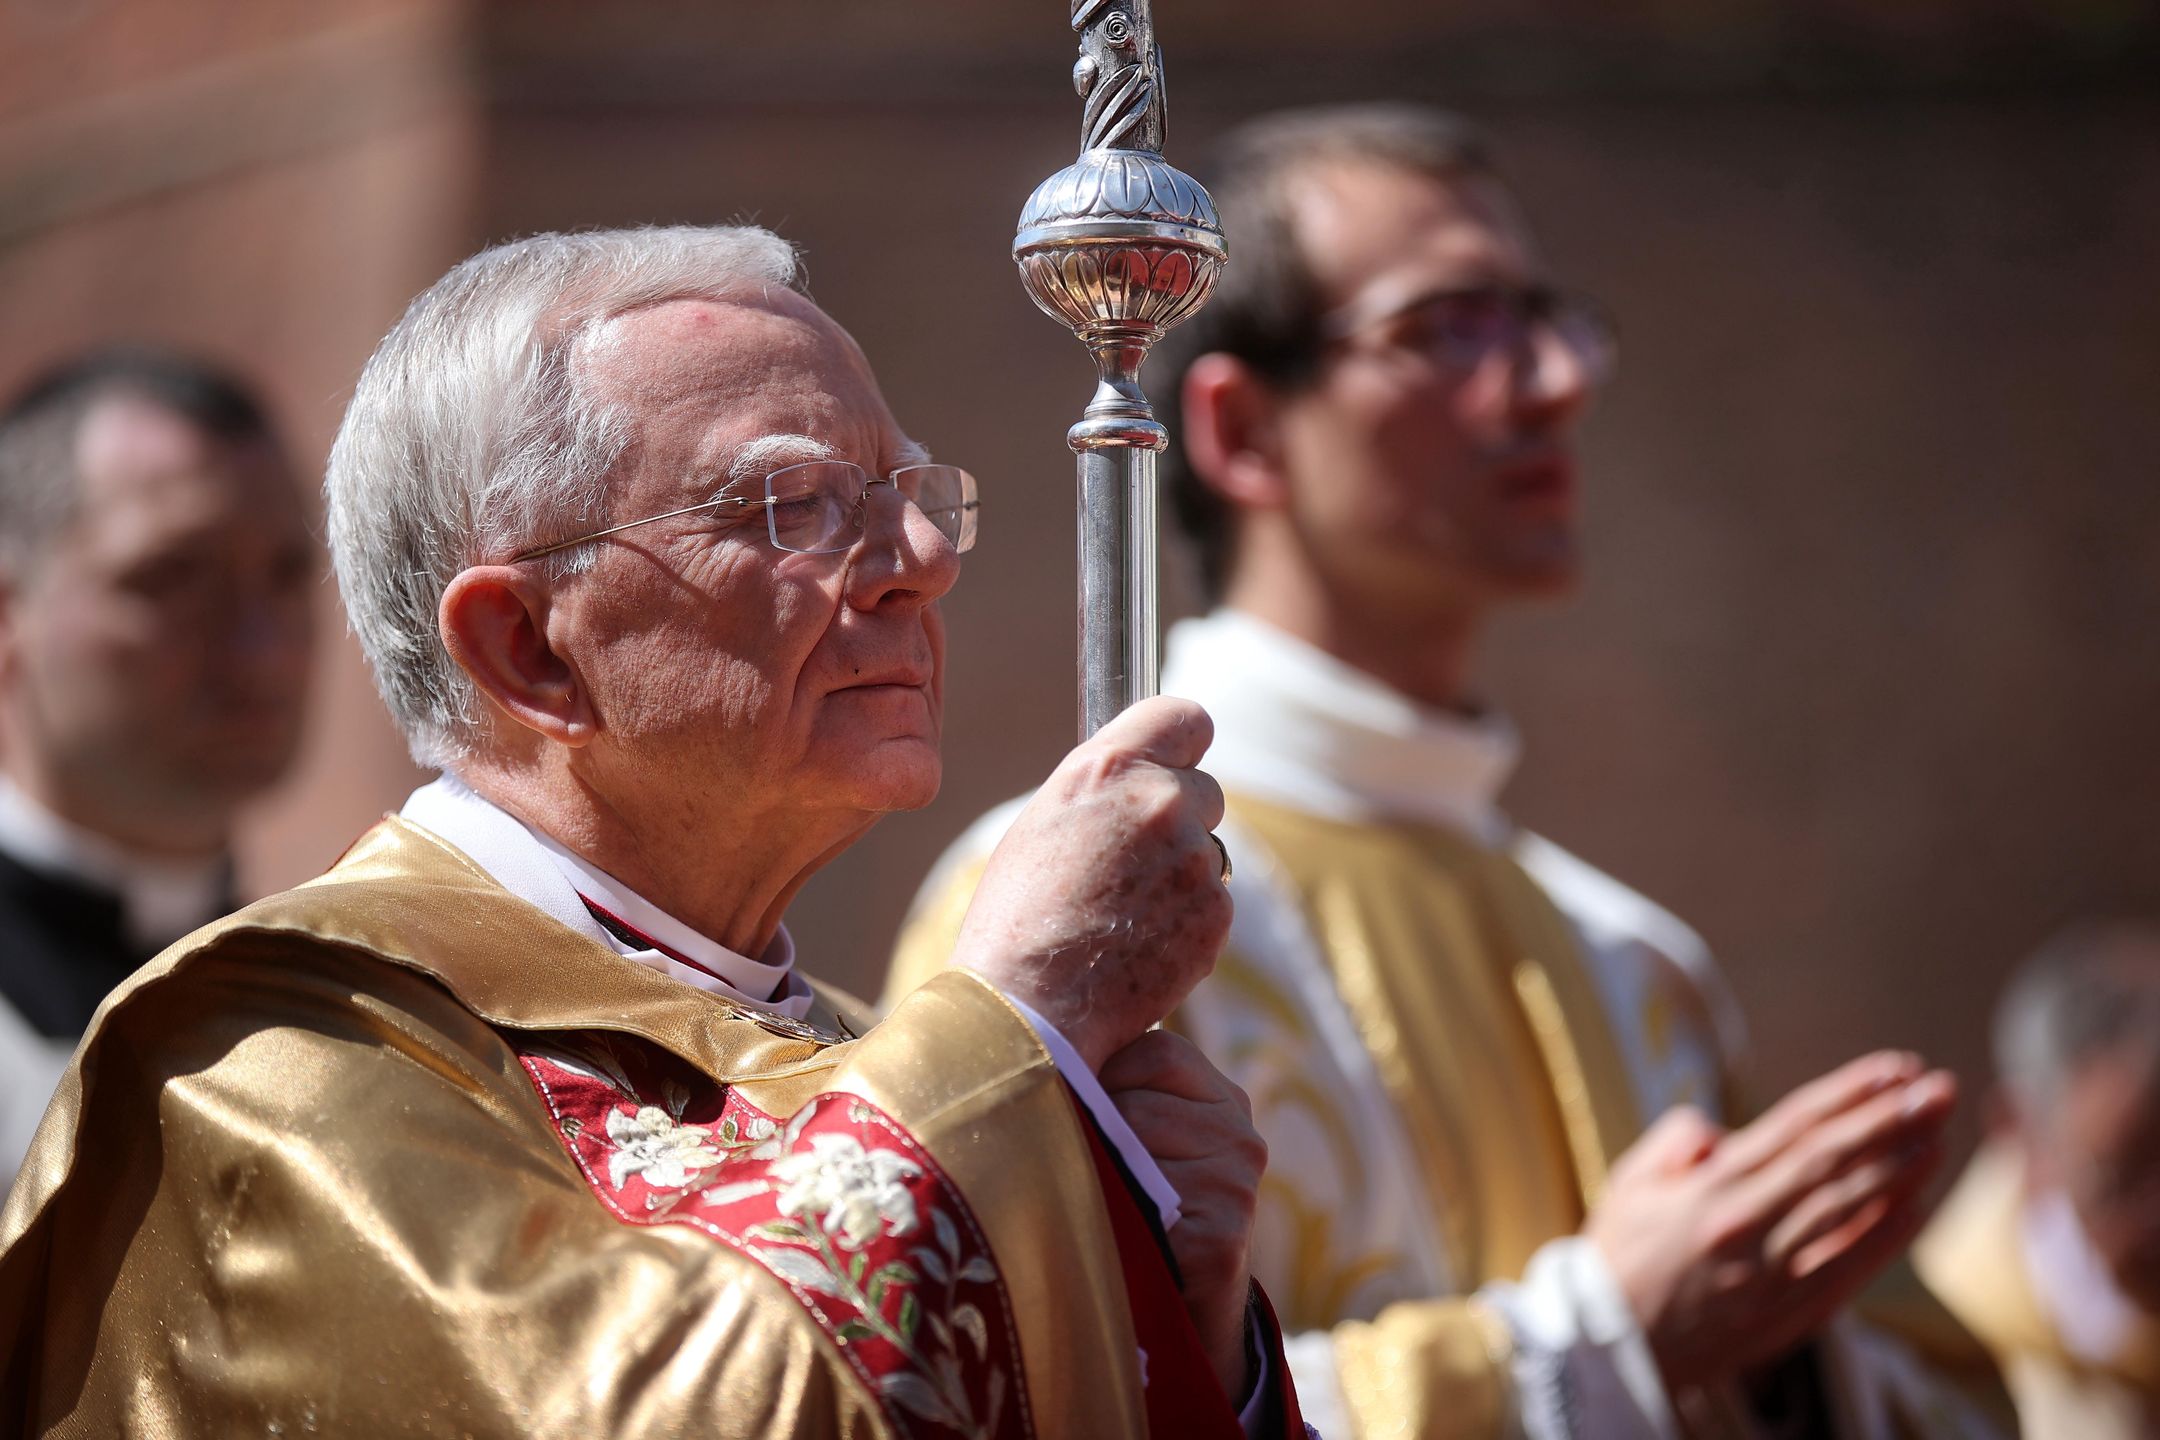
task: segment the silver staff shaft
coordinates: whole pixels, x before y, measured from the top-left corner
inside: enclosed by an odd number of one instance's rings
[[[1206,190],[1161,158],[1166,119],[1161,60],[1148,0],[1071,0],[1071,20],[1082,50],[1072,78],[1086,104],[1079,160],[1039,185],[1023,209],[1012,253],[1032,299],[1086,344],[1099,372],[1096,394],[1067,440],[1079,457],[1079,639],[1080,729],[1085,738],[1129,704],[1156,694],[1159,687],[1156,458],[1168,440],[1137,380],[1148,352],[1164,333],[1205,304],[1227,255],[1220,225]]]
[[[1156,451],[1146,448],[1119,447],[1080,452],[1078,465],[1079,685],[1080,730],[1084,739],[1129,705],[1160,692]]]

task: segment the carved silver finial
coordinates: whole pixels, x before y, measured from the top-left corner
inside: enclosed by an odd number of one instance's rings
[[[1169,442],[1138,381],[1143,362],[1165,332],[1198,310],[1211,293],[1227,254],[1214,204],[1201,186],[1162,158],[1166,121],[1164,71],[1148,0],[1071,0],[1071,22],[1081,44],[1072,79],[1085,104],[1080,158],[1038,186],[1023,208],[1012,253],[1034,303],[1070,328],[1091,352],[1100,380],[1082,419],[1066,435],[1080,462],[1080,732],[1090,734],[1125,706],[1157,692],[1159,661],[1156,592],[1156,456]]]
[[[1080,33],[1081,57],[1075,69],[1075,85],[1085,102],[1082,150],[1114,148],[1162,152],[1166,142],[1166,112],[1162,80],[1162,61],[1146,0],[1073,0],[1072,28]]]
[[[1085,102],[1082,153],[1077,161],[1039,186],[1023,209],[1013,250],[1024,283],[1038,307],[1066,324],[1094,355],[1102,382],[1084,420],[1068,437],[1075,449],[1136,444],[1160,450],[1167,441],[1138,383],[1138,371],[1153,343],[1206,302],[1227,255],[1213,202],[1199,184],[1161,158],[1166,112],[1162,62],[1148,0],[1072,0],[1072,25],[1081,37],[1074,81]]]

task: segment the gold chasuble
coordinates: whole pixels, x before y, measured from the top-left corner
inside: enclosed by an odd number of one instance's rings
[[[1087,1134],[1051,1060],[1026,1022],[990,986],[946,975],[858,1040],[836,1002],[821,995],[805,1025],[728,1003],[625,960],[504,891],[461,853],[395,818],[373,829],[331,873],[203,931],[140,972],[109,999],[65,1079],[0,1220],[0,1411],[7,1434],[459,1436],[1128,1436],[1145,1434],[1147,1411],[1120,1263]]]
[[[1745,1037],[1704,945],[1686,925],[1624,885],[1508,820],[1495,801],[1516,760],[1515,736],[1502,717],[1437,714],[1250,617],[1222,610],[1169,635],[1163,689],[1201,702],[1217,725],[1203,768],[1224,785],[1235,916],[1219,965],[1172,1020],[1248,1093],[1270,1153],[1254,1240],[1253,1271],[1280,1308],[1303,1413],[1323,1434],[1360,1440],[1590,1440],[1766,1435],[1733,1394],[1668,1394],[1641,1331],[1602,1258],[1578,1232],[1612,1162],[1658,1114],[1684,1103],[1731,1124],[1734,1063]],[[1826,1432],[1849,1440],[1992,1434],[1899,1343],[1840,1321],[1814,1354]],[[923,886],[899,945],[885,1000],[898,1002],[945,965],[975,883],[1018,803],[987,814],[948,851]]]

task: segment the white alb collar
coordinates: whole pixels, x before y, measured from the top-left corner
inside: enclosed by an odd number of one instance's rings
[[[1509,828],[1496,803],[1519,758],[1519,738],[1511,723],[1497,711],[1471,717],[1422,705],[1325,652],[1250,615],[1220,608],[1204,618],[1179,622],[1167,634],[1164,691],[1200,702],[1216,722],[1216,738],[1201,767],[1232,791],[1353,823],[1405,818],[1455,829],[1495,844]]]
[[[69,879],[119,899],[129,938],[144,949],[159,949],[218,916],[228,893],[229,860],[223,856],[204,860],[174,860],[143,856],[53,814],[6,777],[0,775],[0,847],[30,868]]]
[[[728,949],[680,922],[553,840],[484,798],[447,771],[438,780],[413,792],[400,817],[443,839],[468,856],[502,886],[570,928],[622,955],[692,986],[762,1010],[800,1020],[807,1015],[814,997],[810,986],[794,968],[794,945],[784,925],[761,957],[755,960]],[[663,948],[644,947],[620,937],[593,917],[588,900],[622,924]]]

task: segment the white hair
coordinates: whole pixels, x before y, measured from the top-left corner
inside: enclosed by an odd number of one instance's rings
[[[2019,969],[1997,1008],[1993,1038],[1998,1074],[2018,1105],[2039,1124],[2047,1124],[2071,1079],[2089,1063],[2108,1056],[2137,1066],[2148,1095],[2160,1086],[2160,927],[2128,921],[2094,921],[2059,931]]]
[[[630,310],[672,299],[802,288],[797,256],[781,237],[755,227],[653,227],[537,236],[495,247],[464,261],[412,302],[363,370],[330,456],[325,483],[329,544],[350,624],[372,666],[380,692],[419,764],[440,767],[471,753],[479,709],[475,688],[440,643],[437,616],[442,594],[459,571],[605,523],[609,475],[633,439],[628,408],[595,392],[587,365],[607,321]],[[558,578],[589,564],[590,552],[573,550],[544,561]]]

